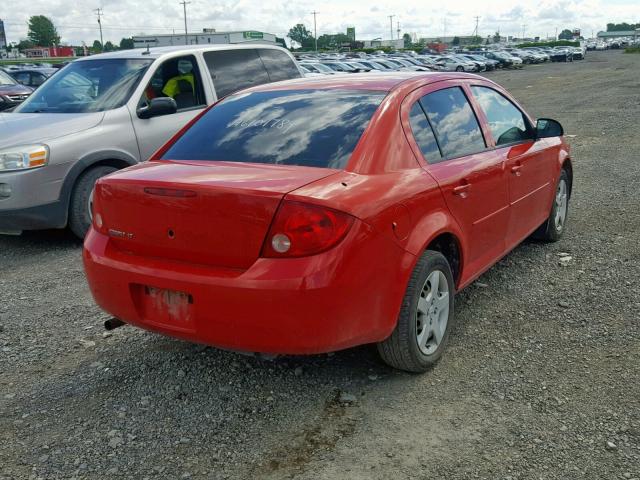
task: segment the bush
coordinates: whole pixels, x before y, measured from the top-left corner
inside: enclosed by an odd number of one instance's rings
[[[629,48],[625,48],[625,53],[630,54],[634,54],[632,53],[639,54],[640,54],[640,47],[627,47]]]

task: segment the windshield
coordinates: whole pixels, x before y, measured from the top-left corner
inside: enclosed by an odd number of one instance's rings
[[[384,97],[386,93],[357,90],[297,90],[257,92],[233,95],[212,108],[169,148],[162,158],[168,160],[200,160],[262,163],[333,168],[344,168],[352,152],[374,113]]]
[[[15,85],[17,82],[11,77],[7,74],[4,72],[0,70],[0,85]]]
[[[139,81],[152,61],[151,59],[97,59],[92,60],[73,62],[55,75],[17,108],[15,113],[36,113],[40,112],[61,113],[79,113],[105,111],[120,107],[128,100]]]

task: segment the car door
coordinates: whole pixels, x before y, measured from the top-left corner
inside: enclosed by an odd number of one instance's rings
[[[504,241],[509,216],[508,209],[508,191],[504,170],[504,160],[488,149],[483,130],[467,97],[468,93],[457,82],[449,81],[426,87],[406,98],[403,108],[409,110],[411,129],[419,150],[416,154],[423,159],[425,168],[438,183],[448,207],[466,237],[467,247],[463,280],[475,276],[493,264],[504,252],[505,246]]]
[[[553,183],[555,164],[553,156],[545,140],[536,140],[535,130],[529,119],[511,99],[491,86],[485,85],[471,85],[470,90],[487,122],[495,148],[495,153],[504,161],[508,179],[510,213],[509,226],[506,238],[507,247],[511,248],[522,241],[546,219],[553,190]]]
[[[139,147],[141,161],[147,160],[160,147],[201,111],[206,107],[207,101],[197,60],[194,55],[185,55],[167,59],[158,65],[137,103],[136,108],[130,108],[130,112]],[[190,72],[193,74],[193,85],[190,92],[184,92],[176,94],[178,110],[172,114],[143,119],[137,116],[137,108],[143,106],[153,98],[169,96],[166,88],[172,78],[182,78]],[[193,98],[189,99],[189,93],[193,94]]]

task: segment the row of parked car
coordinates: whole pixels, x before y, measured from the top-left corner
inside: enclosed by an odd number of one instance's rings
[[[0,67],[0,111],[7,110],[16,106],[26,99],[32,93],[34,89],[41,85],[52,75],[59,70],[50,64],[23,64],[21,65],[12,65],[4,67]]]
[[[373,54],[357,53],[338,54],[306,53],[297,56],[304,73],[309,76],[350,73],[404,71],[442,71],[475,72],[491,71],[501,68],[522,68],[524,64],[536,64],[550,61],[555,62],[568,62],[585,59],[585,50],[580,47],[556,47],[550,48],[534,47],[506,48],[498,50],[450,51],[443,54],[435,54],[429,53],[421,54],[411,51],[385,53],[381,51]]]

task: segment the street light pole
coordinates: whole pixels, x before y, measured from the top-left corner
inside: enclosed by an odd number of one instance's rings
[[[185,0],[181,1],[183,2],[179,2],[182,6],[183,4],[184,19],[185,39],[185,45],[189,44],[188,40],[187,19],[186,5],[192,3]]]
[[[318,51],[317,36],[317,14],[320,12],[314,11],[310,13],[312,13],[314,17],[314,35],[315,45],[315,49],[316,53]]]
[[[390,23],[390,38],[393,43],[393,18],[397,15],[389,15]]]

